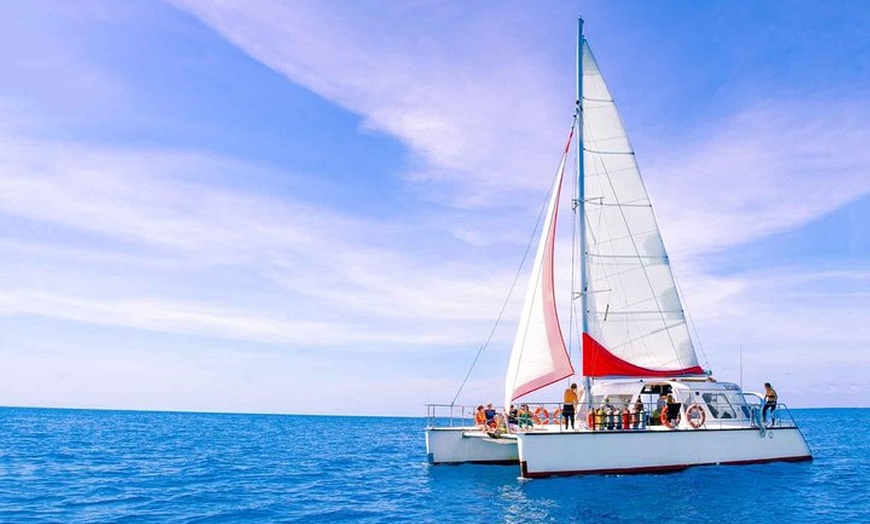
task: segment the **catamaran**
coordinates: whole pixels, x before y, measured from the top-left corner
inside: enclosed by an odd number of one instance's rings
[[[699,465],[812,460],[810,448],[786,406],[779,402],[772,414],[763,413],[761,395],[744,392],[738,384],[720,381],[701,367],[659,229],[624,126],[584,34],[582,18],[578,23],[577,90],[574,119],[552,187],[506,376],[503,414],[481,426],[466,423],[473,410],[458,405],[429,405],[426,439],[428,459],[433,464],[470,462],[519,465],[522,478],[572,474],[668,471]],[[581,372],[578,380],[582,383],[574,428],[561,423],[564,402],[543,403],[520,413],[532,414],[529,424],[520,424],[510,408],[531,393],[577,376],[559,321],[555,273],[556,230],[566,164],[572,144],[577,146],[577,192],[571,206],[575,214],[575,259],[570,268],[580,285],[570,293],[572,315],[579,305]]]

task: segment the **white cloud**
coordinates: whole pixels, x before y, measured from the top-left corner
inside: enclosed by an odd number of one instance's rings
[[[562,124],[570,116],[573,88],[572,63],[556,63],[555,57],[570,59],[569,49],[561,50],[568,39],[546,40],[534,28],[534,21],[546,27],[561,19],[561,13],[505,9],[496,18],[489,12],[447,10],[436,15],[426,6],[349,6],[326,2],[262,3],[257,10],[246,9],[243,3],[184,0],[177,2],[256,59],[328,99],[361,115],[368,125],[396,136],[421,157],[413,181],[432,190],[427,183],[437,179],[441,197],[452,205],[473,208],[534,203],[556,165]],[[654,158],[641,158],[672,255],[704,254],[799,226],[870,192],[869,152],[863,146],[870,138],[870,126],[859,116],[866,113],[866,101],[828,100],[819,92],[818,99],[750,100],[744,112],[707,125],[708,135],[675,134],[664,141]],[[417,25],[431,16],[450,21],[448,31],[421,31]],[[475,242],[491,230],[466,226],[456,228],[456,235]],[[389,26],[390,32],[372,29]]]
[[[6,315],[34,315],[105,325],[293,345],[298,348],[332,345],[380,346],[385,351],[410,345],[463,343],[468,336],[479,338],[481,324],[490,325],[510,278],[494,260],[479,267],[451,254],[434,256],[407,249],[416,237],[425,238],[426,230],[406,230],[393,224],[365,220],[286,196],[274,197],[221,186],[219,180],[247,175],[251,180],[263,168],[213,155],[166,151],[134,151],[79,144],[0,138],[0,160],[5,170],[0,182],[0,213],[19,221],[2,244],[7,253],[0,307]],[[33,227],[51,232],[47,239],[30,233]],[[391,238],[390,247],[376,247]],[[222,280],[228,272],[235,281]]]
[[[555,168],[563,131],[567,132],[573,110],[573,67],[569,62],[560,76],[547,67],[552,55],[534,51],[533,37],[540,37],[541,26],[535,26],[536,14],[502,10],[497,17],[490,11],[473,12],[442,6],[437,13],[424,4],[415,6],[379,4],[377,10],[363,4],[319,2],[260,2],[256,10],[248,9],[244,3],[216,3],[181,0],[177,4],[195,14],[251,56],[324,97],[362,116],[367,127],[384,131],[402,140],[421,160],[411,179],[446,183],[438,186],[453,205],[494,205],[512,191],[539,188]],[[438,31],[427,30],[435,16],[443,24]]]
[[[812,104],[813,112],[807,111],[808,100],[757,101],[743,112],[708,127],[709,133],[680,143],[675,140],[686,137],[669,137],[646,171],[655,183],[650,186],[671,253],[679,255],[706,254],[799,227],[870,193],[870,150],[864,146],[870,142],[870,126],[862,116],[868,105],[850,101],[818,101]]]
[[[0,119],[0,210],[12,238],[2,241],[0,312],[11,318],[35,317],[242,342],[221,364],[196,375],[203,361],[174,355],[149,358],[145,349],[114,360],[99,355],[101,363],[127,377],[141,364],[149,380],[183,383],[184,374],[163,373],[163,368],[176,366],[191,373],[207,392],[238,365],[262,378],[274,369],[313,377],[292,387],[280,385],[288,373],[270,375],[268,392],[317,402],[333,390],[317,380],[336,375],[375,395],[395,397],[412,388],[414,402],[443,397],[456,385],[447,380],[421,380],[430,370],[386,366],[367,379],[346,368],[335,374],[335,360],[306,361],[295,354],[320,355],[324,348],[403,356],[437,345],[473,353],[495,317],[545,191],[556,165],[572,109],[573,75],[568,39],[541,39],[543,31],[553,31],[552,19],[508,9],[484,13],[427,4],[362,4],[262,1],[257,5],[188,1],[180,4],[254,58],[327,99],[362,116],[364,126],[397,136],[412,153],[406,197],[436,200],[399,224],[376,221],[299,198],[267,195],[253,187],[228,189],[221,180],[265,172],[266,168],[213,153],[183,149],[139,150],[22,137],[21,128],[41,126],[24,105],[5,103],[0,111],[16,118]],[[858,327],[866,316],[866,279],[857,276],[850,287],[828,287],[841,276],[772,267],[721,277],[707,255],[804,224],[870,192],[866,144],[870,136],[861,101],[826,101],[809,113],[806,101],[754,101],[744,113],[709,124],[706,136],[669,136],[654,158],[640,158],[670,248],[684,280],[684,289],[717,369],[725,369],[738,343],[765,346],[754,361],[766,370],[789,361],[794,350],[803,359],[796,372],[805,379],[826,359],[812,344],[837,345],[832,360],[847,366],[859,363],[869,337]],[[3,369],[68,365],[86,351],[68,355],[6,358]],[[471,399],[501,387],[492,366],[469,387]],[[205,403],[175,401],[143,386],[136,393],[166,401],[165,407],[212,408]],[[244,342],[286,345],[282,355],[253,355]],[[239,406],[266,406],[250,388]],[[336,404],[302,412],[345,412],[349,407]],[[382,402],[378,412],[417,414],[418,406],[396,412]],[[562,27],[573,36],[573,12]],[[463,372],[465,361],[449,363]],[[248,388],[233,377],[231,387]],[[437,21],[436,31],[420,30]]]

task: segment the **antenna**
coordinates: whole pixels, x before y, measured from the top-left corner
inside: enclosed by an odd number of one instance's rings
[[[739,346],[739,376],[741,391],[743,388],[743,368],[742,347],[742,343],[740,343]]]

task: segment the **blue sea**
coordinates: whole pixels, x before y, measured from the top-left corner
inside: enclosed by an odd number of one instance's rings
[[[431,466],[426,462],[423,418],[334,417],[8,408],[0,408],[0,522],[161,522],[184,523],[250,522],[469,523],[774,522],[870,522],[870,409],[792,410],[815,455],[814,462],[699,467],[668,474],[589,476],[521,480],[516,466]]]

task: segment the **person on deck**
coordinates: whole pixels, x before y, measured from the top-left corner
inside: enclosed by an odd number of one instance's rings
[[[666,394],[662,393],[658,397],[655,410],[651,413],[651,425],[659,424],[661,413],[664,408],[667,404]]]
[[[572,383],[569,388],[564,391],[564,402],[562,410],[562,417],[564,420],[566,430],[568,429],[569,421],[571,430],[575,428],[575,405],[579,402],[579,398],[577,392],[578,387],[576,383]]]
[[[762,416],[763,422],[766,422],[766,415],[769,409],[772,415],[772,422],[774,422],[773,415],[774,415],[778,399],[778,395],[769,382],[764,383],[765,391],[765,403],[762,410]]]
[[[632,426],[634,428],[642,427],[643,425],[642,420],[644,416],[644,406],[642,398],[639,394],[633,408],[633,410],[631,414]]]
[[[517,424],[517,420],[518,412],[517,408],[512,404],[511,403],[510,409],[508,413],[508,419],[507,417],[508,424]]]
[[[681,404],[676,402],[676,401],[672,393],[668,393],[666,397],[667,419],[669,425],[677,425],[680,414],[680,408]]]
[[[518,413],[518,425],[521,430],[527,430],[533,427],[532,415],[527,404],[523,404],[520,409]]]
[[[495,421],[496,411],[493,407],[491,403],[489,403],[484,411],[486,419],[486,425],[490,427],[495,427]]]
[[[609,397],[605,395],[603,402],[601,406],[601,410],[603,413],[605,421],[606,429],[611,430],[616,427],[616,415],[618,412],[611,403]]]
[[[474,425],[478,427],[478,429],[484,429],[486,426],[486,416],[483,405],[479,405],[475,413],[474,418]]]

